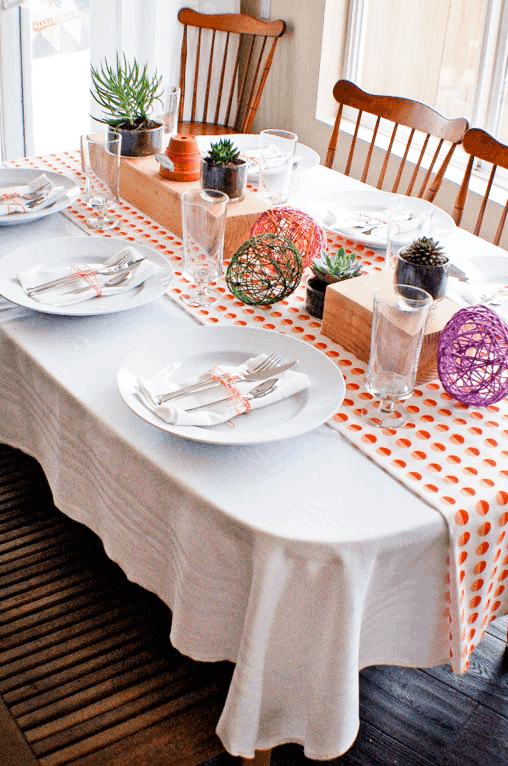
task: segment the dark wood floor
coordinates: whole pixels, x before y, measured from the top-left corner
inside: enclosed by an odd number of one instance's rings
[[[360,707],[361,725],[359,735],[352,748],[339,759],[318,762],[332,766],[505,766],[508,762],[508,653],[505,649],[508,618],[503,617],[490,624],[487,634],[474,654],[468,673],[460,678],[451,674],[447,667],[424,670],[407,669],[395,667],[372,667],[361,672]],[[302,766],[317,762],[306,759],[300,746],[286,745],[273,750],[271,766]],[[233,766],[235,760],[224,754],[209,762],[206,766]]]
[[[70,521],[55,508],[43,474],[33,460],[0,445],[0,766],[196,766],[208,755],[220,753],[220,744],[213,731],[224,701],[231,670],[227,664],[194,663],[175,652],[167,639],[171,615],[162,602],[126,580],[120,569],[106,558],[99,540],[86,529]],[[336,766],[505,766],[508,762],[508,655],[505,651],[508,618],[501,618],[492,624],[474,655],[468,674],[457,678],[445,668],[419,670],[391,667],[368,668],[361,673],[361,729],[356,742],[346,755],[325,763]],[[281,746],[273,751],[272,766],[305,766],[310,763],[299,746]],[[238,766],[238,760],[224,753],[206,762],[207,766]]]

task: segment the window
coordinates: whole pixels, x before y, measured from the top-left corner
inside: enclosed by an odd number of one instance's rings
[[[90,122],[89,110],[90,34],[90,0],[31,0],[31,46],[31,76],[27,80],[31,88],[31,98],[34,154],[39,155],[53,152],[73,150],[79,147],[79,136],[88,131]]]
[[[337,53],[336,70],[339,76],[351,80],[368,92],[393,94],[425,102],[449,117],[466,117],[472,126],[481,126],[504,143],[508,143],[508,95],[507,88],[508,66],[508,0],[383,0],[352,0],[347,7],[344,0],[327,0],[327,8],[340,6],[347,15],[342,61]],[[331,66],[327,49],[339,50],[329,25],[325,25],[325,44],[327,51],[327,67]]]

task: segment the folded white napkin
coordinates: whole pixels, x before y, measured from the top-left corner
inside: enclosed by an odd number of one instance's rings
[[[288,155],[285,153],[280,151],[278,147],[273,145],[266,148],[263,153],[265,165],[266,168],[270,169],[278,167],[286,162]],[[242,156],[249,160],[257,167],[259,167],[261,163],[261,149],[248,149],[242,153]],[[298,159],[296,156],[293,164],[297,163]]]
[[[66,196],[66,189],[59,189],[53,192],[49,187],[47,198],[34,208],[30,208],[26,203],[29,201],[24,197],[31,192],[36,191],[43,186],[49,183],[51,188],[53,185],[45,174],[42,174],[29,184],[25,185],[4,187],[0,190],[0,216],[6,216],[15,213],[32,213],[47,207]]]
[[[228,366],[222,365],[214,370],[208,370],[202,375],[178,384],[165,382],[163,374],[154,379],[138,378],[137,383],[143,403],[160,418],[171,425],[186,426],[211,426],[227,421],[244,412],[273,404],[306,389],[310,385],[307,375],[288,370],[278,376],[279,382],[272,392],[260,398],[246,401],[239,396],[234,400],[223,402],[207,409],[188,413],[186,409],[217,400],[229,396],[227,388],[223,385],[158,405],[155,397],[159,395],[177,390],[182,387],[207,379],[219,370],[230,375],[236,375],[250,369],[265,359],[267,355],[259,355],[238,366]],[[246,394],[263,381],[255,382],[235,382],[234,386],[240,394]]]
[[[345,233],[349,231],[356,236],[367,236],[377,240],[386,239],[388,222],[389,210],[351,210],[342,205],[335,208],[329,208],[324,212],[323,223],[329,230]],[[392,216],[392,220],[397,222],[399,233],[411,230],[419,225],[419,216],[412,216],[409,210],[405,209]],[[368,235],[362,234],[362,226],[366,229],[372,229]]]
[[[32,299],[47,305],[60,306],[76,304],[96,297],[113,295],[129,291],[137,287],[162,268],[149,259],[143,258],[133,247],[126,247],[113,255],[103,263],[69,265],[53,268],[38,266],[24,272],[18,273],[18,279],[25,292],[34,287],[48,282],[75,274],[90,274],[89,278],[85,276],[69,279],[65,284],[48,289],[38,294],[32,294]],[[139,258],[140,262],[135,267],[133,276],[126,285],[107,286],[107,282],[111,280],[115,275],[94,275],[93,271],[100,267],[106,267],[117,262],[123,255],[128,253],[134,258]]]
[[[484,304],[500,317],[503,321],[508,322],[508,279],[506,285],[498,284],[490,284],[486,281],[472,282],[465,283],[455,279],[449,280],[447,293],[447,297],[462,307]],[[494,302],[492,303],[488,302],[491,298]]]
[[[11,185],[0,187],[0,199],[12,199],[16,197],[22,197],[28,194],[35,192],[51,183],[49,178],[44,172],[41,175],[37,176],[34,180],[27,184],[15,185]]]

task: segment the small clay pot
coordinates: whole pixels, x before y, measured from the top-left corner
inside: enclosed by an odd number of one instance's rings
[[[215,165],[206,158],[203,158],[201,165],[201,186],[205,188],[217,190],[227,194],[231,202],[239,202],[244,198],[245,194],[247,179],[247,168],[248,164],[246,160],[238,160],[234,163],[226,165]]]
[[[403,249],[397,257],[394,280],[396,284],[404,284],[423,289],[431,295],[435,302],[444,298],[446,294],[449,268],[449,261],[443,264],[416,264],[405,260]]]
[[[192,135],[178,134],[172,137],[166,150],[165,154],[156,156],[160,164],[160,174],[164,179],[187,182],[199,180],[201,167],[201,155],[196,137]]]
[[[322,319],[324,310],[325,292],[328,284],[314,276],[308,279],[306,285],[306,308],[309,314]]]

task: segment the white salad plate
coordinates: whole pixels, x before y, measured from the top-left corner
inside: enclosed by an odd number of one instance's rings
[[[197,137],[198,145],[200,150],[203,154],[207,153],[211,145],[222,139],[230,139],[237,147],[241,153],[248,156],[250,151],[259,151],[259,134],[230,134],[232,135],[204,136]],[[320,161],[320,156],[315,150],[298,142],[295,150],[294,167],[294,171],[297,172],[308,170],[318,165]],[[248,170],[248,177],[257,177],[259,173],[258,167],[254,164]]]
[[[139,286],[119,294],[97,297],[75,304],[63,306],[54,306],[33,300],[23,290],[17,278],[17,274],[40,265],[55,267],[82,264],[99,265],[130,243],[121,238],[79,235],[78,236],[41,240],[11,251],[0,259],[0,295],[14,303],[43,313],[70,316],[87,316],[107,314],[128,310],[147,304],[164,294],[174,276],[174,271],[166,258],[151,248],[137,243],[132,244],[133,249],[141,255],[151,260],[162,268],[159,272],[149,277]]]
[[[135,349],[122,361],[117,378],[119,391],[125,403],[136,415],[157,428],[182,438],[202,443],[229,445],[246,445],[273,442],[301,435],[319,426],[334,415],[342,404],[345,393],[345,383],[340,370],[325,354],[306,342],[274,331],[231,326],[219,327],[205,326],[171,333],[167,331],[146,340],[141,347]],[[233,421],[208,427],[194,426],[176,426],[166,423],[145,406],[137,393],[137,378],[155,379],[159,375],[179,383],[203,373],[214,365],[237,365],[259,354],[276,352],[284,362],[300,360],[294,371],[307,374],[310,382],[309,388],[283,400],[235,417]]]
[[[450,215],[432,203],[422,199],[380,191],[359,191],[334,192],[315,199],[308,203],[306,212],[325,229],[331,232],[343,235],[352,241],[374,249],[386,249],[387,228],[382,224],[372,230],[372,234],[363,233],[361,229],[352,228],[360,219],[374,217],[387,224],[388,208],[395,203],[402,204],[410,216],[414,216],[429,210],[433,211],[430,236],[438,240],[443,240],[453,232],[455,224]],[[369,228],[366,223],[365,228]]]
[[[28,223],[61,211],[70,205],[79,196],[80,190],[78,185],[70,178],[61,174],[41,169],[14,169],[0,169],[0,188],[15,185],[24,185],[30,183],[43,174],[47,176],[53,185],[66,187],[61,192],[62,196],[57,199],[53,204],[25,213],[12,213],[0,217],[0,225],[13,225],[23,223]]]

